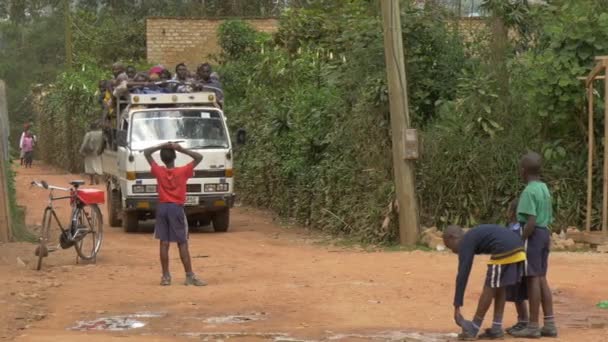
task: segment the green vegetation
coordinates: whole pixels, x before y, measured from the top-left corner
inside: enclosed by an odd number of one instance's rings
[[[18,241],[28,241],[32,242],[35,241],[35,237],[27,229],[25,225],[25,216],[24,209],[18,206],[16,200],[15,178],[15,174],[10,163],[8,163],[6,170],[5,178],[7,179],[8,191],[9,206],[11,217],[13,238]]]
[[[420,212],[424,225],[465,224],[503,221],[507,204],[522,188],[517,169],[518,158],[529,149],[541,152],[545,158],[545,176],[555,196],[556,228],[582,223],[585,194],[586,154],[585,91],[577,77],[586,75],[593,65],[594,56],[608,54],[608,9],[604,0],[553,0],[549,5],[530,7],[527,1],[483,0],[482,10],[489,15],[484,25],[457,24],[450,9],[429,2],[424,8],[411,6],[411,1],[403,1],[402,20],[412,123],[421,131],[423,151],[416,168]],[[219,30],[219,40],[225,51],[218,61],[226,95],[226,111],[233,129],[245,127],[250,135],[248,144],[236,151],[238,194],[247,204],[267,208],[298,223],[369,244],[388,243],[396,240],[390,128],[382,33],[377,2],[366,0],[331,1],[316,0],[282,11],[279,30],[274,36],[258,33],[240,20],[227,21]],[[145,15],[198,14],[215,7],[215,15],[265,14],[273,1],[259,1],[258,7],[233,1],[217,2],[202,10],[189,0],[176,7],[161,7],[162,0],[155,0],[139,6],[103,1],[99,11],[93,11],[88,0],[74,10],[75,66],[72,72],[62,70],[62,33],[39,34],[51,27],[60,27],[64,21],[58,10],[35,21],[28,17],[0,24],[1,33],[10,48],[0,52],[4,62],[0,63],[0,77],[19,81],[11,93],[11,112],[17,124],[32,103],[36,103],[43,158],[50,162],[76,171],[80,165],[75,149],[87,123],[98,116],[95,92],[98,79],[108,77],[109,64],[117,58],[143,64]],[[26,90],[35,82],[46,84],[38,101],[21,101]],[[603,87],[597,88],[597,136],[602,137]],[[130,20],[128,32],[122,32],[126,20]],[[129,44],[115,44],[124,37]],[[596,164],[598,181],[601,159]],[[74,135],[60,134],[68,129]],[[599,208],[599,196],[593,202]]]

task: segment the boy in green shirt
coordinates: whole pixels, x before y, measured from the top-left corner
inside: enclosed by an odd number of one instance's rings
[[[538,338],[542,336],[551,337],[557,337],[557,329],[554,321],[552,295],[546,277],[548,266],[548,260],[551,238],[551,233],[549,227],[553,220],[551,195],[546,184],[540,180],[542,159],[539,154],[531,152],[523,156],[520,163],[520,173],[527,185],[520,196],[517,211],[517,219],[523,227],[523,232],[522,236],[525,240],[527,258],[526,262],[525,275],[527,279],[527,286],[530,313],[528,326],[520,330],[511,331],[511,335],[518,337]],[[540,330],[539,323],[539,315],[541,302],[544,314],[544,327]]]

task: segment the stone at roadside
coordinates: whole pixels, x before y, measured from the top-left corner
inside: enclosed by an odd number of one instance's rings
[[[608,253],[608,245],[598,245],[596,251],[600,253]]]
[[[575,233],[579,233],[579,232],[578,228],[574,227],[569,227],[566,229],[566,233],[568,234]]]
[[[576,244],[574,240],[572,239],[565,239],[563,243],[565,249],[569,251],[576,251]]]
[[[430,248],[434,250],[441,251],[445,250],[445,246],[443,242],[442,233],[436,227],[432,227],[423,231],[421,235],[421,240],[420,238],[421,243]]]
[[[17,264],[19,267],[23,267],[23,268],[27,267],[26,263],[19,257],[17,257]]]

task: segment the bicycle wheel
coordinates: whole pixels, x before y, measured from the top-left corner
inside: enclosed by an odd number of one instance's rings
[[[79,211],[78,216],[78,225],[77,229],[81,229],[84,236],[80,238],[75,244],[75,248],[79,257],[84,260],[93,260],[99,251],[103,240],[103,220],[101,212],[97,204],[83,206]]]
[[[50,226],[52,217],[51,210],[47,208],[44,212],[43,217],[39,240],[39,244],[36,249],[35,253],[38,259],[36,270],[41,270],[42,262],[44,257],[48,256],[48,245],[50,236]]]

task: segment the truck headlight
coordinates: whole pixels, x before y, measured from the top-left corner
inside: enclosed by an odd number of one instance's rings
[[[133,185],[132,188],[133,193],[144,193],[145,189],[146,188],[142,185]]]
[[[216,190],[216,185],[218,184],[204,184],[204,192],[215,192]]]
[[[157,191],[157,186],[155,185],[146,185],[145,188],[145,192],[148,193],[156,193]]]

